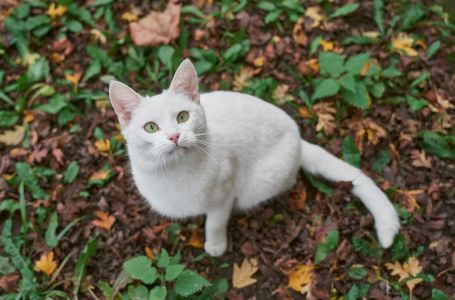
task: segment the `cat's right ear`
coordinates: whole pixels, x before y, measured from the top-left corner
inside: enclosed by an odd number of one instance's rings
[[[138,105],[140,101],[141,96],[132,89],[126,85],[118,81],[111,81],[109,87],[109,97],[112,105],[118,117],[120,124],[123,128],[127,126],[131,120],[133,111]]]

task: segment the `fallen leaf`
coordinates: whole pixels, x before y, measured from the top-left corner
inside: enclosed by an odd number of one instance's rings
[[[413,159],[412,164],[413,166],[418,167],[431,169],[432,167],[432,165],[431,158],[426,156],[426,155],[425,151],[422,150],[421,152],[417,150],[412,150],[411,153],[411,158]]]
[[[314,73],[314,74],[318,74],[320,69],[320,66],[318,60],[315,58],[313,58],[309,60],[308,59],[307,64]]]
[[[155,261],[156,257],[155,259],[155,253],[154,255],[153,249],[149,248],[151,247],[146,246],[145,247],[144,252],[145,250],[146,255],[150,260]]]
[[[316,129],[317,131],[324,130],[324,132],[328,135],[334,134],[333,133],[335,128],[334,117],[336,113],[336,109],[334,108],[332,103],[328,102],[319,102],[313,106],[313,110],[316,114],[318,118],[318,123],[317,121]]]
[[[132,22],[129,26],[132,39],[135,44],[141,46],[154,46],[162,44],[167,44],[179,36],[179,29],[181,5],[180,1],[174,0],[170,0],[167,5],[166,9],[162,12],[151,11],[148,15],[136,22]]]
[[[110,140],[108,139],[100,139],[95,142],[95,146],[98,152],[103,153],[108,153],[110,148]]]
[[[13,272],[15,273],[9,273],[0,277],[0,290],[2,289],[7,293],[12,293],[17,290],[18,284],[18,283],[21,277],[19,273],[17,272]]]
[[[397,189],[396,192],[402,196],[405,202],[405,206],[409,212],[413,212],[416,208],[417,209],[421,207],[417,204],[416,196],[417,196],[423,193],[424,191],[423,189],[411,190],[408,191],[404,190]]]
[[[422,268],[418,259],[414,256],[411,256],[402,266],[399,262],[391,263],[386,263],[385,266],[390,270],[392,275],[398,275],[400,282],[409,278],[417,275],[422,272]],[[410,280],[406,281],[406,285],[409,290],[411,295],[414,288],[418,283],[422,282],[421,278],[410,279]]]
[[[240,289],[253,284],[257,281],[256,279],[251,277],[258,271],[258,264],[257,259],[251,258],[253,259],[244,259],[240,268],[235,262],[233,271],[232,282],[234,287]]]
[[[265,58],[264,56],[259,56],[261,57],[256,57],[258,58],[254,59],[253,63],[255,67],[257,67],[262,68],[264,64]]]
[[[16,125],[13,130],[8,130],[6,131],[2,134],[0,134],[0,143],[1,143],[12,146],[18,145],[23,139],[25,134],[25,128],[24,126]]]
[[[295,42],[299,45],[306,46],[308,43],[309,39],[304,30],[304,17],[301,17],[296,23],[293,28],[293,37]]]
[[[412,47],[414,43],[414,40],[405,33],[399,33],[397,37],[393,38],[392,39],[392,49],[396,51],[401,54],[401,53],[405,53],[408,56],[417,56],[418,52],[413,48]]]
[[[308,292],[311,287],[314,267],[311,263],[309,263],[305,265],[300,265],[295,268],[288,276],[289,280],[288,287],[289,287],[298,292],[303,294],[304,293]]]
[[[323,48],[324,51],[330,51],[334,50],[334,43],[329,41],[326,41],[322,39],[319,42],[319,43]]]
[[[311,28],[315,28],[319,27],[322,21],[326,19],[326,17],[322,10],[319,6],[310,6],[312,7],[308,7],[305,12],[305,17],[311,20],[310,21],[309,27]]]
[[[77,86],[82,76],[82,72],[76,72],[71,74],[69,73],[65,74],[65,79],[69,81],[73,84],[74,87],[78,87]]]
[[[299,112],[301,116],[307,119],[311,119],[313,116],[313,115],[310,110],[306,107],[303,107],[303,106],[299,108]]]
[[[121,20],[122,19],[129,22],[137,21],[138,19],[138,15],[136,13],[127,11],[128,12],[124,12],[121,16]]]
[[[198,233],[197,230],[192,230],[191,233],[190,237],[187,244],[188,245],[195,248],[200,249],[204,248],[204,243],[203,243],[201,234]]]
[[[92,224],[98,227],[103,228],[109,231],[116,220],[117,219],[113,216],[108,215],[106,212],[100,211],[96,211],[95,214],[99,219],[100,220],[94,220],[93,219]]]
[[[103,181],[107,179],[110,175],[110,170],[101,170],[94,173],[90,176],[89,181],[94,181],[99,180]]]
[[[233,90],[236,91],[240,91],[244,89],[248,84],[249,80],[255,75],[255,71],[253,68],[245,67],[241,67],[239,73],[234,76],[233,85]]]
[[[93,36],[95,40],[100,42],[101,44],[105,44],[107,40],[106,36],[98,29],[96,29],[94,28],[90,30],[90,34],[93,35]]]
[[[24,56],[21,62],[22,65],[25,66],[29,67],[33,65],[40,57],[40,55],[36,53],[31,53],[28,51],[27,51]]]
[[[54,19],[63,15],[64,15],[67,10],[67,7],[63,5],[58,5],[57,7],[55,3],[51,3],[48,8],[47,13],[47,15]]]
[[[286,84],[280,84],[278,85],[277,85],[273,92],[272,97],[275,101],[275,103],[280,104],[282,104],[286,102],[291,101],[295,98],[294,97],[288,93],[290,86]]]
[[[55,260],[54,259],[54,254],[51,250],[50,252],[42,254],[39,260],[35,262],[35,270],[38,271],[45,273],[48,276],[53,273],[56,269],[57,268],[57,264]]]

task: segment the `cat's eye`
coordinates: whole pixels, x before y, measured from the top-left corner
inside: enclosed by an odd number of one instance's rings
[[[144,130],[149,133],[154,133],[158,131],[159,129],[158,125],[156,123],[152,122],[149,122],[144,125]]]
[[[177,121],[178,123],[182,123],[186,122],[189,118],[189,113],[185,111],[180,112],[177,116]]]

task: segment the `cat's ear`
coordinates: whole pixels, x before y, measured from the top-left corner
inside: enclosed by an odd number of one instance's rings
[[[198,84],[198,80],[197,73],[193,65],[189,59],[185,59],[180,65],[177,69],[175,74],[170,85],[169,90],[177,94],[188,96],[193,101],[198,103],[199,101]]]
[[[132,89],[126,85],[120,82],[116,81],[111,81],[109,87],[109,97],[112,105],[118,117],[120,124],[123,128],[127,126],[131,120],[133,110],[138,106],[140,102],[141,96]]]

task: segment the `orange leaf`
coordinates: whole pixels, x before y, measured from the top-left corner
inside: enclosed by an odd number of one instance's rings
[[[40,258],[40,259],[35,262],[35,270],[38,271],[45,273],[48,276],[53,273],[56,269],[57,268],[57,264],[54,259],[54,254],[52,251],[47,253],[43,253]]]
[[[67,7],[63,5],[58,5],[57,7],[55,3],[51,3],[53,4],[50,4],[47,11],[47,15],[54,19],[60,16],[64,15],[67,10]]]
[[[94,173],[90,176],[89,181],[101,180],[105,180],[110,174],[110,170],[101,170]]]
[[[155,259],[155,255],[153,251],[150,247],[146,246],[145,247],[144,252],[145,250],[146,255],[150,260],[154,261]]]
[[[323,48],[324,51],[332,51],[334,48],[334,43],[329,41],[326,41],[321,39],[319,43]]]
[[[75,72],[77,73],[69,74],[65,74],[65,79],[69,81],[73,84],[74,87],[76,87],[82,76],[82,72]]]
[[[102,140],[98,140],[95,142],[95,146],[98,152],[102,153],[106,153],[109,152],[110,146],[110,140],[106,139],[100,139]]]
[[[311,287],[314,267],[311,263],[306,264],[308,265],[299,265],[295,268],[293,272],[288,275],[289,279],[288,287],[289,287],[298,292],[304,294],[302,293],[308,292]]]
[[[188,245],[198,249],[202,249],[204,247],[204,243],[202,242],[202,238],[200,234],[195,230],[192,230],[191,233],[188,243],[187,243]]]
[[[93,219],[92,224],[98,227],[103,228],[109,231],[114,223],[115,223],[116,218],[113,216],[108,215],[106,212],[100,211],[96,211],[95,213],[99,220],[94,220]]]

